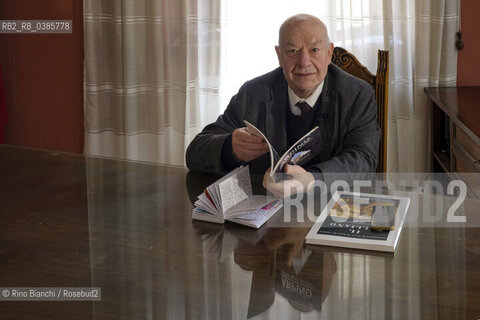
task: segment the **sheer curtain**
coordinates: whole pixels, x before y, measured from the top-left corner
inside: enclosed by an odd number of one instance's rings
[[[426,96],[422,89],[427,86],[456,86],[456,63],[455,34],[458,30],[459,22],[459,0],[406,0],[402,1],[388,0],[305,0],[292,2],[287,0],[264,1],[244,0],[242,1],[225,1],[226,12],[225,33],[225,65],[222,69],[225,79],[222,83],[222,106],[226,105],[231,95],[235,93],[243,82],[275,68],[278,64],[274,49],[278,39],[278,29],[283,20],[292,15],[301,12],[313,14],[321,19],[327,25],[331,41],[355,54],[359,60],[375,74],[377,63],[377,49],[385,49],[390,51],[390,65],[388,131],[388,158],[387,171],[392,172],[420,172],[428,170],[430,165],[429,142],[429,113]]]
[[[204,0],[117,0],[84,0],[85,56],[85,153],[95,155],[180,165],[184,164],[184,152],[189,142],[200,129],[220,113],[218,89],[219,73],[221,12],[219,2]]]
[[[388,165],[389,171],[410,172],[418,172],[430,170],[430,151],[429,126],[430,112],[423,88],[429,86],[455,86],[457,75],[457,52],[455,46],[455,35],[459,27],[460,4],[458,0],[424,0],[422,1],[384,1],[384,23],[385,41],[387,48],[391,50],[390,73],[389,121],[388,142],[390,159]]]

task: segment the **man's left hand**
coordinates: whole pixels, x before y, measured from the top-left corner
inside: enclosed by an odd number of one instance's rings
[[[313,182],[315,179],[312,173],[307,171],[300,166],[296,165],[290,165],[286,164],[284,168],[284,174],[291,176],[287,179],[276,182],[270,177],[270,168],[264,175],[263,182],[263,186],[268,190],[273,193],[274,197],[281,198],[288,197],[297,193],[306,192],[313,186]]]

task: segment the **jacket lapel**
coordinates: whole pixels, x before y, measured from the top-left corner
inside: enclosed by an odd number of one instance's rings
[[[319,112],[317,114],[317,124],[322,133],[322,149],[320,153],[321,156],[330,158],[330,154],[332,150],[335,141],[337,137],[336,133],[338,129],[339,109],[337,105],[335,87],[335,80],[330,71],[325,78],[324,85],[321,96],[321,104]]]
[[[287,89],[287,82],[282,75],[273,88],[271,98],[271,100],[267,101],[265,105],[266,117],[265,127],[266,131],[266,136],[279,155],[280,157],[287,149],[287,130],[286,125]]]

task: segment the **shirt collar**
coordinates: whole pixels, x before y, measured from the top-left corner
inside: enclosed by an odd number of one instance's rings
[[[302,99],[297,96],[292,89],[288,85],[288,92],[290,107],[292,109],[294,109],[299,108],[295,105],[300,101],[304,101],[308,103],[310,107],[313,107],[317,101],[323,89],[324,81],[322,81],[314,92],[308,97],[306,99]]]

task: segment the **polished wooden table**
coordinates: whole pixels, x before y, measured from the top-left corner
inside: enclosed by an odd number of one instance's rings
[[[102,300],[95,302],[0,302],[0,319],[353,319],[480,319],[480,239],[478,226],[417,225],[413,221],[403,231],[397,251],[394,255],[303,244],[308,227],[282,223],[282,211],[264,227],[256,230],[230,223],[221,225],[191,220],[192,200],[216,177],[190,174],[182,168],[0,146],[0,287],[102,287]],[[438,202],[431,202],[423,195],[412,197],[411,214],[439,211]],[[462,212],[474,215],[478,210],[478,202],[466,202]]]

